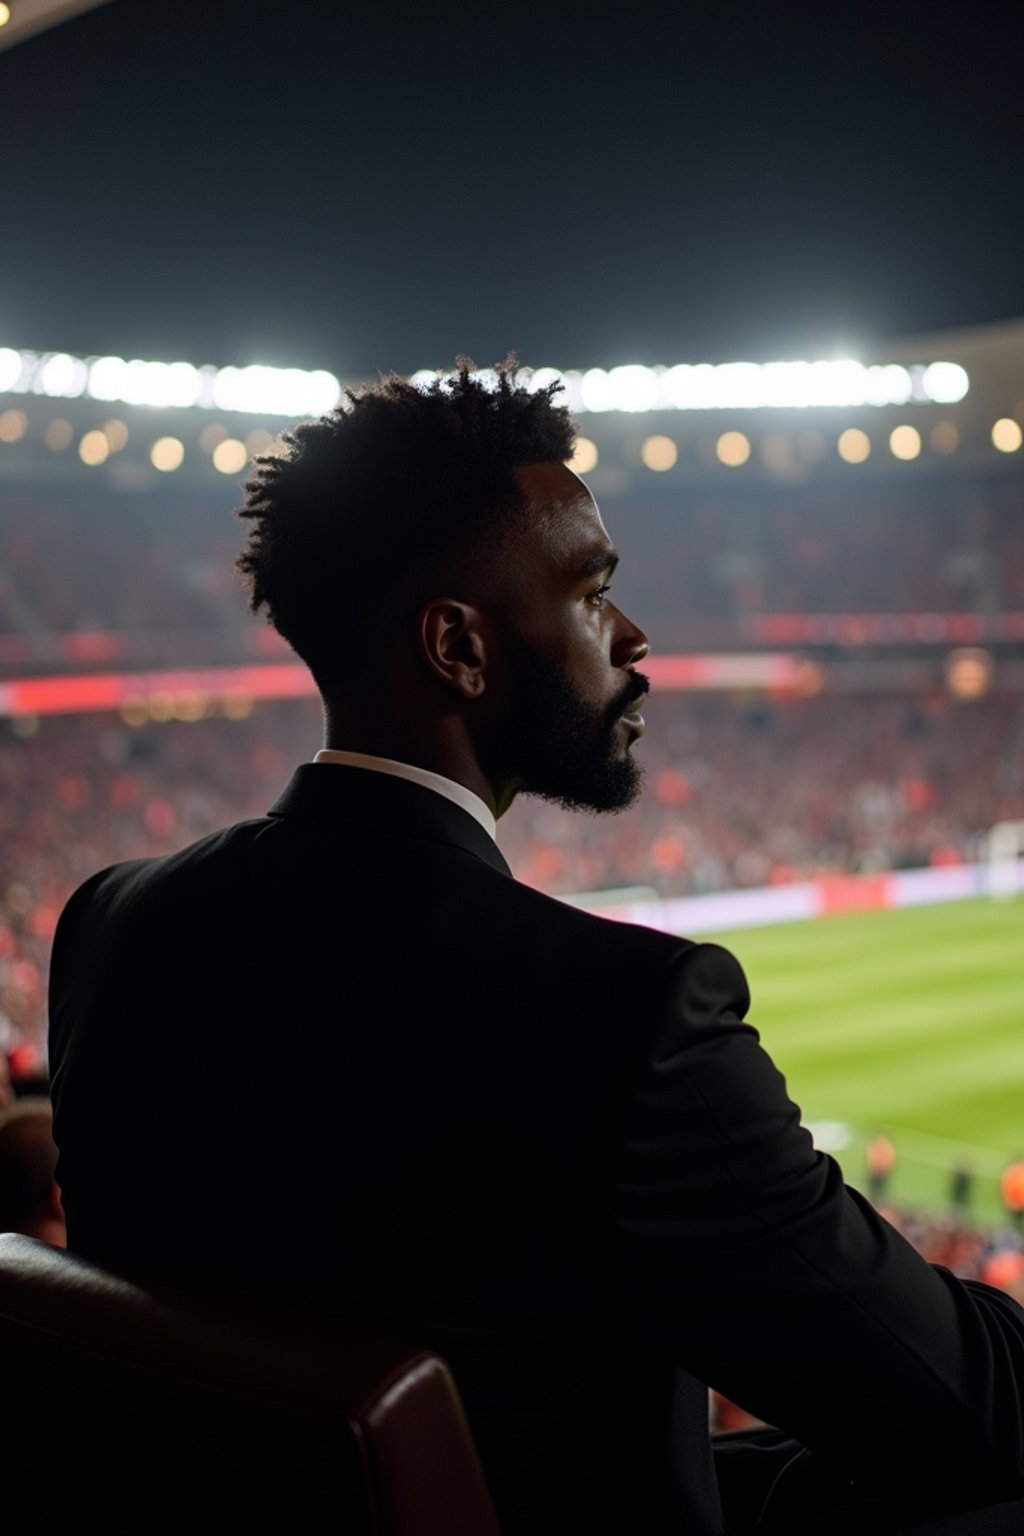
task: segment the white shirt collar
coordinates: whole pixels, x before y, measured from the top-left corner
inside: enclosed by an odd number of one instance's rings
[[[336,763],[384,773],[416,783],[449,799],[473,816],[496,842],[496,820],[482,799],[466,787],[443,776],[416,766],[393,760],[351,751],[322,748],[315,755],[313,761],[317,763]]]

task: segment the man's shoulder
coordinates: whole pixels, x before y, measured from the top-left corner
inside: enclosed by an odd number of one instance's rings
[[[114,900],[129,895],[136,896],[148,887],[154,887],[176,876],[186,877],[188,873],[223,858],[230,859],[233,851],[248,843],[265,827],[271,824],[269,818],[256,818],[224,826],[169,853],[119,861],[101,867],[77,885],[65,904],[64,914],[89,906],[98,900]]]
[[[628,957],[631,962],[649,967],[659,963],[668,966],[697,947],[699,941],[646,924],[609,916],[576,904],[572,900],[549,894],[517,881],[511,881],[510,899],[521,908],[522,921],[556,935],[558,944],[570,947],[574,945],[606,952],[610,962],[618,964]]]

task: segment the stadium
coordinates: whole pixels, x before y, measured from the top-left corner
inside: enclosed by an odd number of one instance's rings
[[[627,364],[621,338],[597,336],[592,355],[511,357],[518,386],[569,407],[576,435],[569,465],[590,488],[620,556],[612,600],[650,639],[642,670],[652,685],[635,749],[644,793],[613,816],[574,812],[524,793],[497,822],[496,844],[518,882],[566,906],[665,935],[721,943],[740,960],[752,993],[748,1019],[776,1063],[814,1146],[832,1155],[858,1202],[943,1272],[1024,1302],[1024,943],[1024,315],[837,346],[832,340],[728,353],[719,346]],[[339,368],[337,337],[325,338],[323,366],[290,366],[279,345],[225,357],[211,338],[209,353],[105,352],[79,345],[95,326],[84,298],[79,338],[21,335],[5,311],[0,356],[0,1102],[49,1096],[50,976],[57,922],[83,881],[114,863],[171,854],[220,829],[265,816],[295,769],[324,746],[326,708],[308,667],[250,603],[237,562],[246,532],[238,516],[251,474],[300,425],[346,410],[379,375]],[[0,51],[77,13],[114,10],[112,0],[0,6]],[[784,1422],[764,1417],[697,1372],[713,1437]],[[283,1020],[271,1073],[296,1103],[321,1066]],[[376,876],[365,898],[384,927],[395,914],[422,923],[398,875],[385,892]],[[204,1080],[203,1041],[183,1023],[180,1082]],[[426,359],[401,373],[423,393],[458,384]],[[440,1524],[379,1526],[391,1536],[464,1536],[446,1515]],[[487,390],[499,390],[497,358],[466,363]],[[815,1363],[811,1374],[831,1411],[844,1393]],[[184,218],[200,243],[210,202]],[[449,1243],[473,1265],[472,1241],[460,1227]],[[168,970],[192,958],[166,950]]]
[[[953,1166],[971,1160],[977,1216],[999,1221],[998,1175],[1019,1140],[1019,894],[1024,882],[1024,322],[913,339],[856,361],[535,370],[538,384],[557,375],[580,426],[575,457],[625,554],[616,587],[626,610],[641,614],[651,640],[649,729],[642,748],[649,786],[640,806],[612,820],[577,816],[537,801],[520,801],[500,824],[501,843],[518,878],[574,903],[683,934],[730,934],[751,966],[760,1028],[800,1070],[797,1096],[854,1183],[864,1182],[864,1138],[880,1120],[900,1146],[892,1197],[943,1212]],[[310,677],[274,631],[248,613],[234,568],[240,528],[233,515],[250,460],[295,420],[330,409],[355,381],[291,370],[47,354],[0,349],[0,492],[5,552],[0,603],[5,798],[2,1003],[4,1046],[25,1073],[45,1071],[45,976],[55,917],[75,882],[108,861],[167,851],[232,819],[264,812],[289,761],[317,748],[321,721]],[[829,1003],[790,994],[824,968],[841,983]],[[937,944],[955,969],[956,985],[928,961]],[[921,1092],[922,1046],[935,1080]],[[235,764],[247,762],[241,799]]]

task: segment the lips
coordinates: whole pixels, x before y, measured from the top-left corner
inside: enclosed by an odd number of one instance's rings
[[[636,699],[630,702],[629,709],[620,716],[624,724],[639,737],[645,731],[645,719],[637,706],[645,701],[647,696],[646,691]]]

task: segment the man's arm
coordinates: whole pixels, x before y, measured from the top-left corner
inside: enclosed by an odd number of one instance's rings
[[[1024,1485],[1024,1311],[1004,1293],[929,1264],[844,1180],[836,1161],[815,1149],[781,1076],[751,1027],[741,1022],[748,1006],[747,982],[736,959],[719,945],[700,944],[680,955],[656,985],[647,1051],[628,1098],[616,1195],[625,1310],[632,1331],[755,1415],[796,1437],[863,1492],[883,1482],[894,1490],[977,1503],[1015,1496]]]

